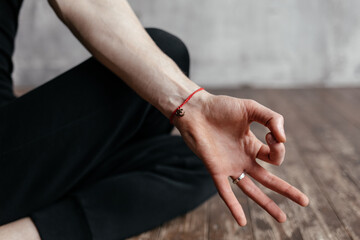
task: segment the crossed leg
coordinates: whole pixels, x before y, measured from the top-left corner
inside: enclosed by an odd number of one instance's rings
[[[0,201],[0,226],[23,217],[30,216],[35,224],[42,239],[121,239],[142,232],[189,210],[201,203],[215,192],[212,182],[201,162],[186,146],[180,137],[169,135],[171,128],[166,118],[150,105],[138,96],[112,73],[92,58],[16,100],[6,101],[0,109],[0,187],[2,194]],[[155,29],[147,29],[150,35],[163,51],[171,57],[185,73],[188,73],[189,62],[188,53],[183,43],[171,34]]]

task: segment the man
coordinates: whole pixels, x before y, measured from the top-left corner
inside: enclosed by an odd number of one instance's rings
[[[17,99],[12,94],[11,74],[12,68],[11,58],[21,0],[6,0],[1,2],[0,41],[1,104],[0,113],[1,178],[0,183],[3,190],[0,205],[0,239],[22,238],[21,239],[121,239],[140,233],[194,208],[214,193],[213,181],[217,190],[239,225],[243,226],[247,223],[244,213],[230,186],[229,177],[251,198],[261,206],[279,222],[284,222],[286,217],[279,207],[260,190],[247,175],[251,176],[265,186],[304,206],[308,204],[308,198],[297,189],[273,175],[256,163],[256,158],[278,166],[283,162],[285,151],[285,135],[282,116],[252,100],[213,95],[202,89],[188,78],[189,62],[187,49],[181,41],[173,35],[157,29],[144,29],[126,0],[53,0],[49,1],[58,16],[89,51],[93,57],[42,86]],[[251,121],[257,121],[270,129],[266,137],[267,145],[256,138],[249,128]],[[171,127],[168,117],[179,130],[182,138],[170,135]]]

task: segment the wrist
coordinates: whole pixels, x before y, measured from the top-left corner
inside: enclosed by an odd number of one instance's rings
[[[201,90],[192,96],[181,108],[182,110],[183,108],[183,113],[184,115],[182,117],[178,116],[174,116],[173,119],[173,123],[178,129],[185,125],[189,126],[189,124],[200,121],[202,121],[203,115],[208,104],[210,99],[213,95],[209,93],[205,90]]]
[[[154,102],[156,102],[154,106],[158,108],[160,112],[161,112],[168,118],[170,118],[175,109],[179,107],[184,101],[186,99],[195,91],[200,88],[197,84],[193,82],[185,76],[182,77],[185,77],[174,81],[169,80],[169,84],[162,89],[163,94],[158,94],[158,99]]]

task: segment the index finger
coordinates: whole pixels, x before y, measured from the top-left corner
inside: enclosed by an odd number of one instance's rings
[[[262,105],[257,102],[253,100],[250,100],[247,104],[247,110],[251,121],[255,121],[269,128],[272,133],[278,142],[285,142],[286,138],[284,128],[284,120],[283,116]]]

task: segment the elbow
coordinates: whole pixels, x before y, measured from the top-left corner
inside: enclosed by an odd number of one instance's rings
[[[48,2],[50,6],[54,11],[59,18],[63,21],[64,21],[63,10],[62,6],[63,2],[62,0],[48,0]]]

